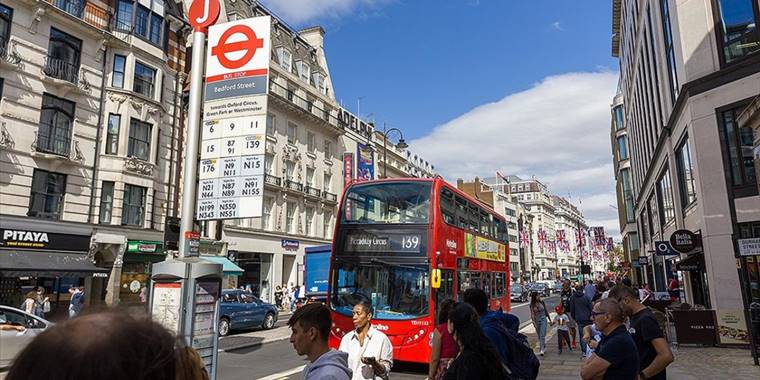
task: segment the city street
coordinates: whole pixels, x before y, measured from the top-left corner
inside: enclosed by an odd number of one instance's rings
[[[281,379],[300,379],[303,367],[306,363],[305,359],[297,355],[288,341],[290,331],[286,325],[288,315],[286,315],[276,324],[275,329],[266,331],[246,331],[234,333],[227,337],[220,339],[220,348],[227,350],[219,353],[219,366],[218,375],[220,380]],[[393,379],[425,379],[427,366],[404,363],[395,363],[393,370]],[[530,317],[528,303],[521,303],[512,305],[512,312],[520,318],[521,326],[529,325]],[[560,299],[556,294],[544,300],[548,309],[552,310]],[[233,348],[242,345],[246,347],[238,349]],[[262,338],[265,333],[269,339]],[[266,340],[271,343],[261,343]]]

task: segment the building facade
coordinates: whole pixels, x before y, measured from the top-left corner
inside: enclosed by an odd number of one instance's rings
[[[2,254],[32,255],[25,264],[3,256],[3,285],[22,290],[38,285],[57,295],[56,300],[63,306],[68,296],[67,287],[80,285],[86,287],[87,303],[142,303],[151,263],[164,260],[164,232],[167,218],[177,215],[177,159],[180,149],[181,89],[185,51],[183,39],[189,29],[177,4],[161,0],[115,1],[64,0],[49,2],[25,0],[4,0],[0,6],[0,202],[0,227],[3,231]],[[70,267],[65,263],[81,263]]]
[[[555,229],[558,236],[562,230],[566,244],[558,244],[557,257],[559,270],[561,278],[578,278],[581,272],[582,254],[578,242],[577,234],[578,230],[585,231],[587,228],[585,220],[580,210],[568,200],[562,197],[551,195],[552,201],[555,208]],[[559,247],[559,245],[564,245],[564,247]]]
[[[639,262],[643,262],[644,282],[651,283],[656,291],[664,291],[669,277],[680,278],[682,299],[689,303],[703,305],[720,313],[742,311],[749,302],[760,302],[760,294],[750,291],[760,280],[751,277],[743,284],[739,275],[751,265],[749,273],[757,273],[758,256],[739,257],[736,239],[760,237],[760,212],[756,169],[752,154],[754,132],[748,125],[740,126],[737,119],[760,92],[760,36],[756,27],[760,18],[760,11],[756,0],[730,1],[633,1],[613,0],[612,54],[620,60],[620,86],[624,134],[627,138],[630,166],[619,164],[618,169],[630,168],[634,213],[631,219],[635,221],[640,241]],[[667,256],[657,256],[655,242],[668,240],[680,229],[696,234],[699,245],[690,252]],[[623,195],[621,207],[632,208]]]

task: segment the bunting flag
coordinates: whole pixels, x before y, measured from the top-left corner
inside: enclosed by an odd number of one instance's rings
[[[529,235],[528,235],[527,231],[520,231],[520,245],[522,248],[526,248],[529,247],[530,243]]]
[[[566,237],[565,230],[557,230],[556,233],[556,239],[559,246],[562,247],[567,241]]]
[[[614,251],[614,244],[613,239],[612,237],[608,237],[607,240],[607,251],[612,252]]]
[[[582,249],[584,248],[586,244],[585,245],[586,240],[585,239],[585,234],[583,229],[578,229],[576,232],[576,239],[578,247]]]
[[[595,241],[595,245],[600,246],[604,246],[606,243],[605,235],[604,231],[604,227],[593,227]]]
[[[542,249],[546,246],[547,238],[546,232],[541,228],[539,228],[538,231],[538,237],[539,247]]]

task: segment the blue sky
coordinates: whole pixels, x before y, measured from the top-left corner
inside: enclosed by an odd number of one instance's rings
[[[373,114],[378,126],[385,122],[402,130],[412,149],[430,161],[450,182],[460,177],[492,176],[496,170],[525,177],[534,176],[548,184],[551,191],[582,204],[582,210],[591,224],[604,225],[612,234],[617,234],[614,187],[609,136],[609,108],[617,81],[617,62],[610,54],[611,26],[611,1],[485,0],[264,0],[265,4],[296,29],[319,24],[326,30],[325,47],[336,97],[347,108],[355,112],[361,96],[361,115]]]

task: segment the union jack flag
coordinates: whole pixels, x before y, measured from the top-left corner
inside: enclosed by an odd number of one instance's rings
[[[595,241],[595,245],[600,246],[604,246],[606,242],[604,230],[604,227],[593,227]]]
[[[567,251],[567,241],[566,237],[565,230],[557,230],[556,233],[557,244],[562,251]]]
[[[611,252],[614,251],[614,244],[613,239],[612,237],[608,237],[607,240],[607,250]]]
[[[539,247],[543,249],[545,247],[547,240],[547,238],[546,231],[545,231],[541,228],[539,228],[538,231],[538,237]]]
[[[551,240],[549,241],[548,242],[548,249],[550,253],[556,254],[557,250],[557,246],[555,241]]]
[[[528,235],[527,231],[520,231],[520,245],[522,248],[526,248],[529,247],[530,243],[529,235]]]
[[[576,233],[576,239],[580,248],[584,248],[586,246],[586,242],[585,237],[586,235],[584,230],[583,229],[579,229]]]

